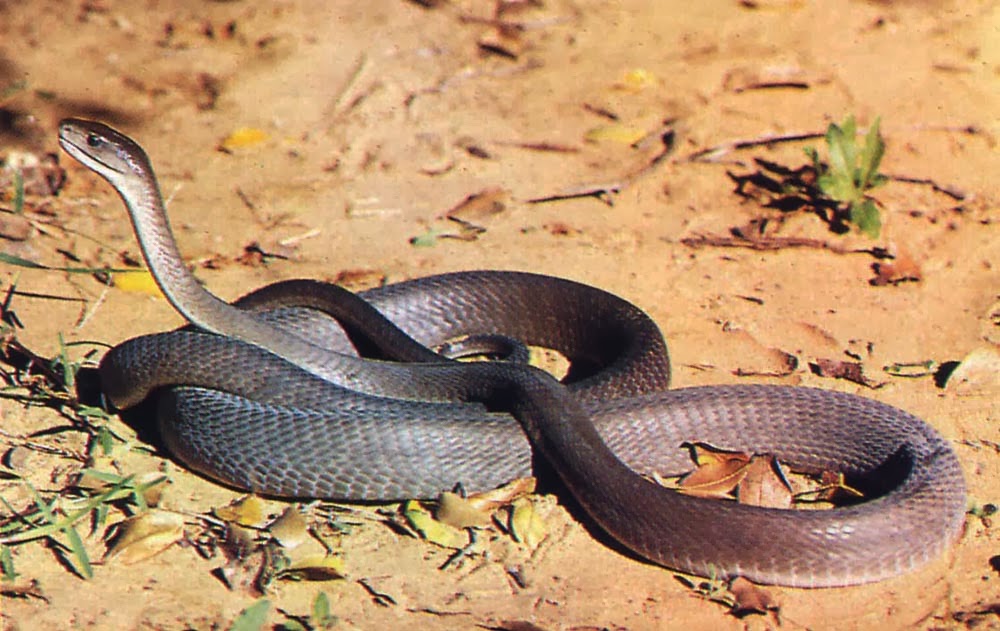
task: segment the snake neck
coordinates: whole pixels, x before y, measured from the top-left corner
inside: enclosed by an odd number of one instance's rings
[[[221,333],[214,323],[236,310],[204,289],[184,263],[176,244],[167,216],[160,189],[155,177],[148,176],[143,178],[127,178],[113,183],[127,208],[129,216],[150,272],[161,291],[173,307],[189,322],[205,330],[215,333]]]

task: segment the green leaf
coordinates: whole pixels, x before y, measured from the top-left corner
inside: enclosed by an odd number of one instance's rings
[[[855,186],[850,172],[834,171],[831,170],[818,178],[817,183],[822,192],[832,199],[842,202],[851,202],[859,195]]]
[[[429,247],[433,246],[437,243],[438,239],[443,232],[432,228],[429,228],[424,234],[413,237],[410,240],[410,244],[416,247]]]
[[[270,604],[269,600],[265,599],[261,599],[243,610],[229,628],[229,631],[258,631],[263,628],[266,623]]]
[[[18,575],[15,569],[11,552],[9,547],[0,545],[0,572],[2,572],[2,580],[7,581],[12,581],[17,578]]]
[[[804,152],[809,159],[812,163],[813,168],[816,170],[817,174],[822,173],[824,169],[819,158],[818,151],[813,147],[804,147]]]
[[[37,269],[48,269],[46,266],[35,262],[12,255],[0,252],[0,262],[22,267]]]
[[[885,150],[885,145],[879,130],[880,118],[876,118],[870,127],[865,138],[865,144],[861,156],[861,173],[858,182],[859,188],[864,191],[874,186],[873,182],[876,178],[878,169]]]
[[[319,592],[314,600],[310,620],[311,625],[316,629],[323,629],[332,628],[336,622],[336,618],[331,613],[329,600],[325,592]]]
[[[821,190],[827,195],[836,200],[850,203],[860,198],[860,193],[855,184],[855,170],[856,150],[854,142],[853,133],[855,127],[853,117],[848,117],[843,128],[831,123],[828,128],[826,135],[828,147],[830,168],[818,181]]]
[[[850,221],[859,228],[861,232],[873,238],[878,238],[881,227],[881,223],[878,210],[874,202],[868,198],[860,202],[850,205]]]
[[[25,192],[23,173],[19,170],[14,171],[14,187],[13,210],[15,215],[22,215],[24,210]]]

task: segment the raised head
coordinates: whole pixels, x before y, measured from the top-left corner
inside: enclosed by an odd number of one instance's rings
[[[106,179],[120,191],[121,187],[137,176],[141,178],[150,178],[153,173],[149,160],[144,150],[132,139],[106,125],[93,121],[72,118],[61,121],[59,127],[59,141],[62,148],[71,156]]]

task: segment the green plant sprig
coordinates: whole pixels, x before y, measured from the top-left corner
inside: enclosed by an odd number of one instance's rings
[[[873,238],[879,237],[882,223],[876,203],[868,195],[868,191],[887,182],[889,178],[877,172],[885,150],[885,145],[879,130],[880,119],[876,118],[866,133],[863,147],[859,149],[856,143],[857,128],[854,117],[849,115],[842,124],[830,123],[825,136],[830,164],[821,163],[817,149],[810,147],[805,150],[817,173],[817,185],[822,194],[842,206],[846,219],[863,233]]]

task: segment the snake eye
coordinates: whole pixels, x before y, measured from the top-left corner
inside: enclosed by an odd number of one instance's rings
[[[97,134],[91,133],[87,135],[86,141],[88,145],[95,148],[101,145],[101,138]]]

